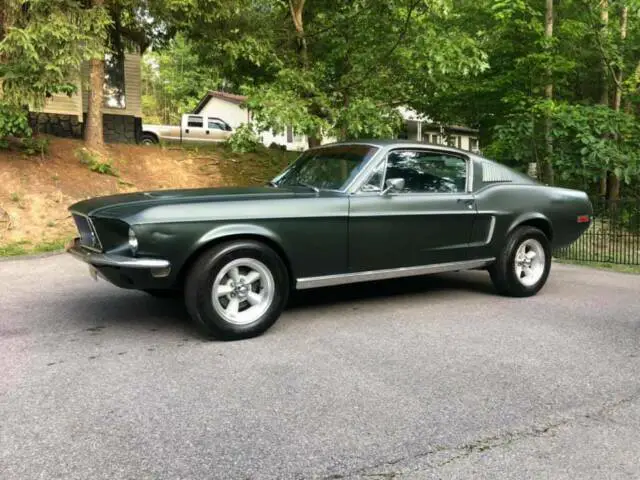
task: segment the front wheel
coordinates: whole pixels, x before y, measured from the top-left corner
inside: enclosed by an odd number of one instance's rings
[[[217,246],[201,255],[188,273],[184,292],[187,309],[196,326],[207,336],[225,340],[231,340],[254,337],[263,333],[275,323],[286,305],[289,292],[289,281],[287,269],[279,255],[265,244],[253,241],[235,241]]]
[[[488,268],[493,283],[499,293],[505,295],[515,297],[524,297],[536,295],[545,284],[549,276],[551,265],[551,249],[549,240],[543,232],[535,227],[523,226],[516,229],[510,234],[505,245],[495,263]]]

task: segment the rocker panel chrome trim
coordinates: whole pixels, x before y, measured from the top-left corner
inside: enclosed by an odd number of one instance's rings
[[[416,276],[462,270],[470,270],[484,267],[495,261],[495,257],[482,259],[436,264],[423,266],[409,267],[369,271],[314,277],[300,278],[296,280],[296,289],[299,290],[356,283],[397,278]]]

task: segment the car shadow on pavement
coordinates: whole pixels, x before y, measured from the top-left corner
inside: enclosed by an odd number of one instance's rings
[[[68,306],[75,314],[77,318],[81,318],[86,324],[87,329],[115,327],[135,331],[174,331],[192,335],[195,331],[189,321],[189,317],[181,298],[155,298],[143,292],[129,291],[108,287],[107,288],[90,297],[84,296],[73,300]]]
[[[191,323],[181,296],[174,298],[156,298],[145,293],[133,291],[123,291],[114,287],[97,290],[94,295],[78,297],[66,304],[82,324],[77,326],[94,335],[105,333],[112,329],[129,331],[134,334],[149,332],[178,337],[204,338]],[[358,301],[379,300],[384,298],[399,299],[405,296],[426,295],[435,295],[441,292],[468,292],[491,295],[496,294],[486,272],[460,272],[347,285],[299,291],[293,292],[286,310],[292,312],[319,307]]]
[[[424,276],[354,284],[298,291],[293,292],[287,310],[292,310],[323,305],[365,300],[374,300],[387,297],[395,297],[399,298],[406,295],[425,294],[432,294],[443,291],[449,291],[472,292],[491,295],[497,294],[490,280],[487,272],[479,271],[428,275]]]

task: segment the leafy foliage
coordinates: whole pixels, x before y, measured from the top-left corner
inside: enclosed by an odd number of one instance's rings
[[[44,156],[48,152],[49,144],[49,140],[45,137],[34,138],[30,137],[26,137],[21,140],[22,150],[28,155],[37,155]]]
[[[21,106],[28,104],[34,106],[41,106],[47,97],[55,93],[72,94],[77,90],[78,86],[75,81],[75,76],[82,61],[103,54],[106,37],[106,26],[110,23],[104,8],[84,8],[83,2],[71,0],[30,0],[12,2],[14,17],[14,22],[8,26],[5,36],[0,43],[0,78],[2,82],[2,100],[6,105]]]
[[[472,75],[486,68],[486,59],[473,38],[456,24],[451,0],[359,0],[351,3],[338,0],[320,0],[316,2],[285,2],[278,0],[238,0],[234,2],[220,2],[216,0],[177,0],[171,4],[175,24],[193,44],[202,63],[217,66],[231,88],[249,95],[256,122],[262,127],[281,131],[285,125],[291,125],[297,131],[313,137],[336,135],[342,138],[365,136],[387,136],[399,128],[392,108],[401,104],[420,104],[438,93],[441,79]]]
[[[153,51],[145,54],[142,67],[143,83],[143,93],[142,97],[144,118],[146,123],[173,124],[179,123],[182,114],[193,110],[197,103],[206,91],[210,89],[216,89],[220,84],[220,78],[215,68],[201,65],[191,43],[180,34],[170,41],[165,48],[157,52]]]
[[[227,142],[232,151],[236,153],[244,153],[255,152],[260,144],[261,145],[260,141],[252,126],[248,124],[241,124],[229,138]]]
[[[23,109],[0,101],[0,139],[7,137],[22,137],[31,135],[31,129],[30,129],[26,113]]]

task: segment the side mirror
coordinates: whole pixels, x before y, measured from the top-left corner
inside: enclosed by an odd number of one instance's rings
[[[381,195],[384,195],[391,191],[399,191],[404,189],[405,184],[405,180],[402,178],[392,178],[385,181],[385,188],[381,193]]]

